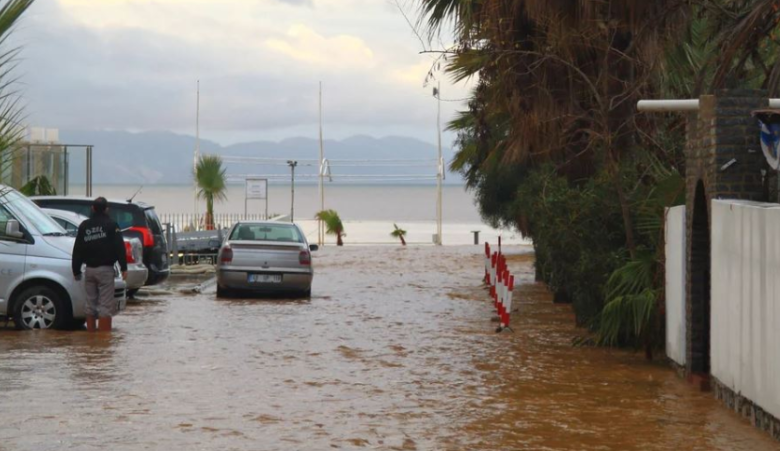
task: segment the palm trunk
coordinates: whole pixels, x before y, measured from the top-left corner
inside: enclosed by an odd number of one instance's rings
[[[337,232],[337,246],[343,246],[344,244],[342,238],[342,234],[341,232]]]
[[[213,204],[213,197],[208,195],[207,199],[207,203],[206,224],[206,230],[214,230]]]
[[[404,237],[405,236],[401,235],[399,237],[401,241],[402,246],[406,246],[406,242]]]

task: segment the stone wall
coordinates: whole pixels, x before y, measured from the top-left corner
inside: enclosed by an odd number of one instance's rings
[[[760,148],[759,127],[750,113],[754,110],[768,107],[768,100],[764,92],[751,90],[732,90],[719,92],[717,96],[701,96],[699,114],[691,114],[688,119],[686,158],[687,285],[686,290],[686,369],[689,375],[708,373],[709,299],[709,252],[694,252],[709,247],[709,231],[711,223],[711,214],[708,207],[714,198],[764,201],[768,199],[762,172],[767,166]],[[703,187],[704,206],[696,202],[697,187]],[[694,233],[694,220],[700,225],[698,233]],[[700,217],[706,210],[706,226]]]
[[[687,263],[686,286],[686,366],[681,369],[690,381],[700,384],[702,389],[712,389],[715,396],[727,406],[747,418],[756,426],[780,441],[780,421],[750,400],[735,392],[709,375],[710,338],[710,234],[712,219],[710,207],[713,199],[735,199],[765,201],[777,198],[767,187],[771,179],[766,177],[768,168],[760,148],[759,129],[756,121],[751,115],[751,111],[768,107],[768,98],[764,92],[751,90],[720,91],[716,96],[701,96],[699,113],[688,115],[686,158],[686,221]]]
[[[723,404],[744,418],[748,419],[754,426],[768,433],[776,440],[780,440],[780,421],[750,400],[735,392],[715,378],[712,378],[711,383],[715,396]]]

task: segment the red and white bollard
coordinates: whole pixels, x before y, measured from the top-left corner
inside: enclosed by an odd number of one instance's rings
[[[494,306],[497,312],[500,311],[500,305],[503,300],[503,280],[504,274],[502,270],[501,272],[500,267],[497,273],[496,295],[494,301]]]
[[[501,318],[501,328],[509,328],[511,319],[512,305],[513,294],[514,284],[514,276],[509,276],[506,296],[505,300],[504,313]]]
[[[495,310],[498,316],[499,326],[496,332],[501,332],[505,327],[510,329],[510,322],[512,307],[512,303],[514,284],[514,277],[509,270],[507,259],[501,252],[501,239],[499,236],[499,248],[498,252],[491,252],[491,247],[489,243],[485,242],[485,281],[489,288],[489,295],[493,301]]]
[[[491,289],[490,293],[492,298],[495,294],[496,285],[497,279],[497,274],[498,254],[494,252],[491,256],[490,279],[490,285]]]
[[[485,257],[484,266],[485,271],[484,278],[485,284],[489,286],[491,281],[490,280],[491,257],[490,249],[490,245],[486,241],[485,246]]]

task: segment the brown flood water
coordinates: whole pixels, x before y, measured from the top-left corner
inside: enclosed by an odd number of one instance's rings
[[[530,257],[514,257],[510,264],[525,283],[516,289],[522,312],[513,319],[516,333],[494,334],[490,304],[480,283],[482,261],[479,247],[442,248],[359,247],[324,250],[315,257],[317,273],[312,300],[216,300],[213,288],[200,295],[186,294],[173,285],[170,294],[156,294],[131,305],[115,322],[117,330],[108,338],[80,332],[21,333],[8,330],[0,332],[0,450],[315,450],[340,449],[421,450],[770,450],[780,445],[683,381],[665,365],[646,363],[640,354],[570,346],[577,333],[569,307],[553,305],[544,289],[534,283]]]

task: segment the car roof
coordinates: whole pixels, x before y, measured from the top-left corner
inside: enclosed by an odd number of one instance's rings
[[[82,202],[87,202],[92,203],[96,199],[92,197],[82,196],[32,196],[31,199],[36,200],[68,200]],[[144,202],[138,201],[128,202],[127,200],[107,199],[109,204],[117,204],[134,205],[139,207],[145,210],[154,208],[155,207]]]
[[[234,225],[276,225],[289,226],[298,227],[298,225],[294,223],[283,222],[273,221],[239,221]]]
[[[56,216],[77,222],[81,222],[89,218],[83,215],[76,213],[64,210],[53,209],[49,208],[42,208],[42,210],[50,216]]]

